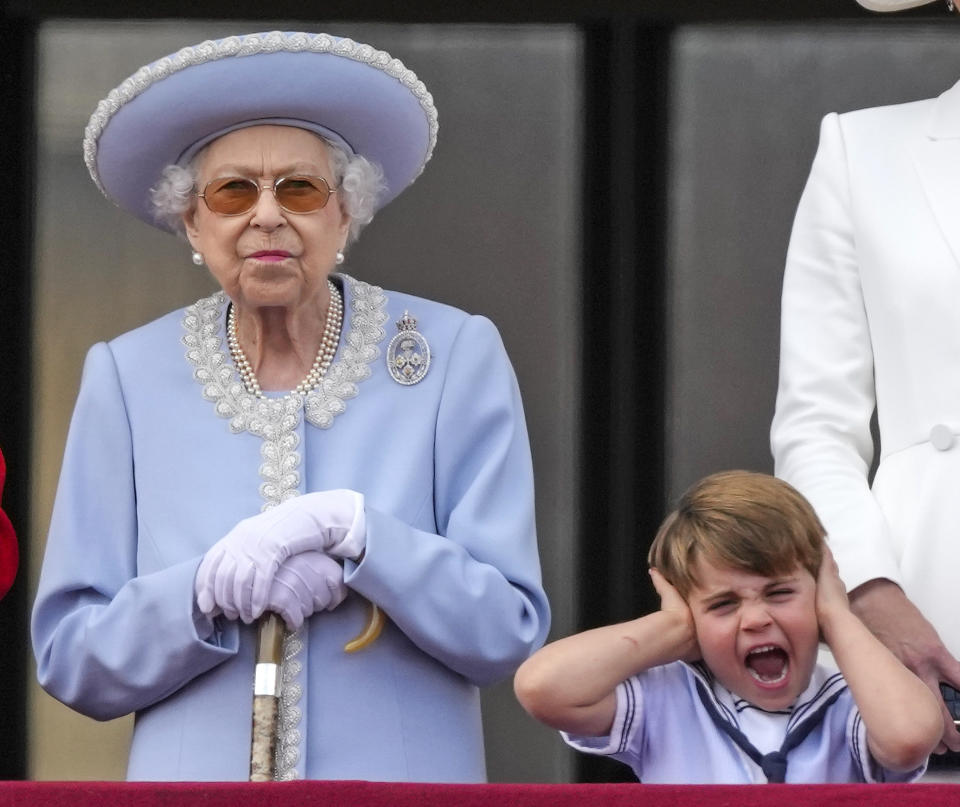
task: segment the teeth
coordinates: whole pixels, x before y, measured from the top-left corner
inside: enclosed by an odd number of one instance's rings
[[[781,682],[786,678],[788,670],[788,665],[784,665],[784,667],[780,674],[777,678],[771,679],[761,677],[756,671],[747,666],[747,670],[752,677],[759,682],[766,684],[775,684]]]
[[[777,644],[769,643],[769,644],[758,646],[749,650],[745,658],[745,662],[753,656],[771,652],[777,652],[784,655],[783,665],[776,677],[764,676],[749,663],[744,665],[752,677],[757,681],[767,686],[778,684],[786,679],[789,671],[789,659],[781,647]],[[769,665],[761,665],[762,667],[769,668]]]

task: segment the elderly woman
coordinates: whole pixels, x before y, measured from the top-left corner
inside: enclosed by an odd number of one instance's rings
[[[69,436],[32,623],[39,681],[55,698],[99,720],[137,712],[128,773],[130,779],[239,780],[248,774],[257,617],[275,611],[287,622],[277,778],[482,781],[485,776],[477,686],[506,676],[545,639],[549,620],[536,549],[530,452],[516,381],[498,334],[489,321],[440,304],[379,288],[334,271],[361,226],[419,175],[434,149],[437,116],[430,95],[412,72],[380,50],[324,35],[273,33],[202,43],[140,70],[102,101],[86,130],[85,153],[92,177],[110,199],[141,218],[182,232],[223,290],[89,351]],[[389,617],[380,637],[356,654],[343,649],[365,624],[369,600]]]

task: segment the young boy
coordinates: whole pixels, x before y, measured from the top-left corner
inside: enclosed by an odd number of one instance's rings
[[[645,783],[860,782],[911,781],[920,775],[943,730],[939,705],[931,691],[890,653],[849,610],[845,590],[823,538],[823,528],[808,502],[788,484],[763,474],[735,471],[711,475],[690,488],[662,525],[649,552],[650,575],[661,600],[661,610],[638,619],[577,634],[545,646],[520,667],[514,683],[518,699],[535,718],[562,730],[565,741],[583,752],[608,755],[628,764]],[[815,663],[821,635],[834,654],[839,674]]]

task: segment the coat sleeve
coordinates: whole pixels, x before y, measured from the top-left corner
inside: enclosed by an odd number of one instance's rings
[[[367,508],[367,552],[360,565],[347,564],[345,579],[350,586],[381,606],[395,623],[419,648],[476,684],[485,684],[507,676],[545,640],[549,627],[549,608],[542,585],[535,533],[533,476],[526,425],[515,376],[495,327],[483,316],[467,318],[451,347],[436,424],[434,502],[438,535],[418,530],[385,513]]]
[[[110,347],[100,343],[89,351],[70,428],[32,619],[32,638],[40,685],[58,700],[93,718],[104,720],[127,714],[157,702],[237,653],[238,631],[236,624],[214,620],[214,624],[194,611],[193,580],[200,557],[149,574],[137,575],[138,534],[133,446],[120,382]]]
[[[886,578],[900,584],[900,575],[887,523],[868,485],[868,473],[874,452],[869,423],[875,406],[874,367],[869,323],[863,296],[842,118],[832,113],[823,120],[818,151],[797,211],[787,257],[783,289],[779,388],[770,438],[777,475],[793,485],[808,498],[821,518],[848,591],[871,579]]]

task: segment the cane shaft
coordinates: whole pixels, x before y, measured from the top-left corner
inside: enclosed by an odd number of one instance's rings
[[[282,622],[278,614],[268,613],[261,618],[258,627],[258,640],[252,716],[250,768],[250,781],[273,781],[275,773],[275,756],[281,680],[280,675],[284,631]]]

